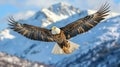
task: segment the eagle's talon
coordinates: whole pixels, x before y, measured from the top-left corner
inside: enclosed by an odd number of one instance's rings
[[[66,54],[70,54],[71,53],[67,47],[63,46],[62,50],[63,48],[63,50]]]

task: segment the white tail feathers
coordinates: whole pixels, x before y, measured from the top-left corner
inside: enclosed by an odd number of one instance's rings
[[[55,54],[67,54],[58,46],[60,45],[56,44],[55,45],[53,48],[52,53]],[[71,53],[75,51],[75,50],[79,48],[80,45],[77,44],[70,41],[68,42],[70,42],[70,46],[69,50]]]

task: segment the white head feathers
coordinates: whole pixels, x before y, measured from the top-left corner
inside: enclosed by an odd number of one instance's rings
[[[55,26],[53,26],[52,29],[51,33],[54,34],[59,34],[60,33],[60,29]]]

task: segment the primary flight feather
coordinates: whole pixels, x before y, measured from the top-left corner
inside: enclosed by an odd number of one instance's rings
[[[99,23],[101,22],[99,21],[106,19],[104,18],[110,14],[107,13],[111,10],[109,10],[110,7],[108,3],[105,3],[105,4],[101,6],[99,10],[95,13],[91,15],[89,15],[85,17],[75,21],[65,26],[66,27],[59,28],[55,26],[53,26],[51,30],[44,28],[34,26],[26,24],[22,24],[14,20],[14,18],[10,17],[8,21],[10,22],[11,29],[12,29],[17,32],[28,38],[35,40],[43,41],[48,42],[57,42],[58,45],[53,49],[53,53],[60,54],[60,53],[63,54],[67,54],[71,53],[79,47],[79,46],[73,43],[72,43],[69,41],[67,40],[77,35],[85,32],[89,30],[95,26]],[[59,48],[62,50],[57,49]]]

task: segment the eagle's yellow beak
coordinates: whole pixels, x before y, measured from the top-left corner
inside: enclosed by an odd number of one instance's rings
[[[52,30],[55,30],[57,28],[54,26],[53,25]]]

